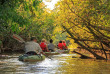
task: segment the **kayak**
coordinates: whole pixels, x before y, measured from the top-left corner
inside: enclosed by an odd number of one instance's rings
[[[62,50],[58,49],[54,52],[46,52],[44,53],[48,56],[49,55],[57,55],[61,53],[69,53],[70,50]]]
[[[44,52],[46,56],[47,54],[47,56],[50,55],[57,55],[61,53],[55,52]]]
[[[61,53],[69,53],[70,50],[69,49],[67,50],[63,50],[57,49],[56,52]]]
[[[20,61],[28,62],[32,62],[41,61],[45,59],[45,56],[43,55],[31,55],[23,54],[25,55],[20,55],[18,59]]]
[[[70,50],[68,49],[69,50],[64,50],[63,54],[64,53],[69,53]]]

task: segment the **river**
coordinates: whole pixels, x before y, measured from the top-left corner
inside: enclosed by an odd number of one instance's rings
[[[52,58],[50,59],[51,58],[46,58],[45,60],[37,62],[23,62],[19,61],[17,57],[22,54],[12,54],[9,56],[15,56],[12,58],[4,58],[6,59],[1,58],[0,61],[0,74],[110,74],[110,61],[107,62],[103,60],[86,59],[82,59],[78,58],[77,56],[77,54],[62,54],[50,56],[48,56]],[[72,56],[76,56],[77,57],[77,58],[72,58]]]

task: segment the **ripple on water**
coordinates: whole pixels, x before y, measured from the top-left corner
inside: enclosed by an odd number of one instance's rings
[[[0,63],[0,72],[1,72],[0,74],[109,74],[110,72],[110,63],[99,60],[94,60],[96,61],[89,59],[83,59],[77,58],[73,58],[71,57],[77,55],[75,54],[61,54],[59,55],[55,55],[51,57],[53,59],[46,58],[45,60],[37,62],[32,63],[30,62],[24,62],[18,61],[18,58],[15,58],[5,59],[2,60],[0,61],[5,63]]]

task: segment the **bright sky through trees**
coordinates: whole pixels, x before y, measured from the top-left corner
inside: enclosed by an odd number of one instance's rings
[[[46,7],[50,9],[53,10],[55,5],[59,0],[43,0],[43,2],[46,3],[44,4],[48,6]]]

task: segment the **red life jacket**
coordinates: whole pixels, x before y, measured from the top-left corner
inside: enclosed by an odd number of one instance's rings
[[[42,42],[41,41],[40,46],[43,51],[46,50],[46,43]]]
[[[65,50],[67,48],[66,43],[62,43],[64,47]]]
[[[63,50],[63,44],[61,43],[59,43],[58,46],[59,49]]]

